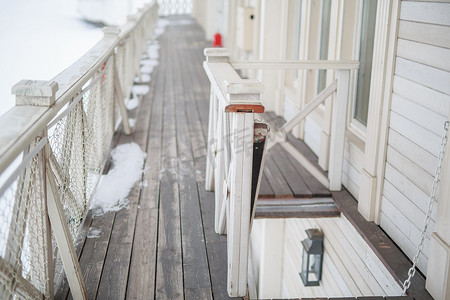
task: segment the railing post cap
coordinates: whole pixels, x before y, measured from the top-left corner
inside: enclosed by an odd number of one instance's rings
[[[262,94],[264,91],[264,87],[262,83],[257,80],[253,79],[242,79],[244,80],[234,81],[225,81],[226,90],[228,94]]]
[[[228,49],[224,48],[205,48],[204,51],[204,55],[206,56],[207,62],[219,62],[219,61],[223,62],[227,62],[229,57],[229,53]]]
[[[51,106],[55,101],[55,95],[58,89],[58,83],[54,81],[30,80],[22,80],[13,86],[11,90],[12,94],[16,95],[16,105],[19,106],[23,105],[40,106]]]
[[[102,29],[104,34],[104,36],[118,36],[122,30],[118,27],[107,26]]]

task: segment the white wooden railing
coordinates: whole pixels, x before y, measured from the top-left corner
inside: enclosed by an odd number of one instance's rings
[[[13,87],[12,91],[16,96],[16,106],[0,117],[0,298],[5,299],[23,299],[53,298],[65,273],[74,299],[86,299],[86,291],[75,250],[76,240],[109,152],[111,140],[118,123],[122,122],[125,133],[131,133],[124,101],[130,93],[134,78],[139,72],[139,62],[158,18],[158,4],[154,2],[147,5],[135,15],[130,16],[126,24],[119,28],[105,28],[103,38],[78,61],[50,81],[23,80]]]
[[[228,62],[228,54],[226,49],[205,49],[206,60],[204,67],[210,81],[211,85],[206,176],[205,190],[215,191],[215,229],[218,234],[227,234],[228,275],[227,285],[229,295],[233,297],[246,296],[247,286],[248,248],[252,216],[254,212],[252,204],[252,176],[255,171],[253,160],[255,135],[267,136],[267,127],[255,121],[255,114],[264,112],[264,108],[261,103],[262,84],[255,80],[242,79],[231,66]],[[256,195],[258,190],[256,185]],[[260,174],[257,175],[260,180]]]
[[[256,199],[251,199],[251,188],[253,150],[252,146],[255,127],[255,114],[265,111],[260,101],[263,90],[263,84],[255,80],[243,79],[237,74],[236,69],[317,69],[336,70],[336,79],[312,100],[292,119],[287,122],[275,133],[271,133],[268,148],[279,142],[288,151],[309,171],[321,182],[331,190],[341,190],[344,147],[350,80],[350,70],[359,68],[359,62],[315,61],[230,61],[227,50],[222,48],[205,49],[206,60],[204,67],[211,83],[210,109],[208,137],[208,153],[206,173],[206,190],[215,191],[215,231],[220,234],[227,234],[228,260],[228,294],[233,297],[247,295],[247,278],[249,237]],[[334,94],[331,128],[330,153],[328,178],[286,140],[286,134],[290,131],[319,105]],[[260,176],[264,164],[262,161]]]
[[[275,132],[272,132],[269,145],[269,148],[278,143],[279,143],[320,182],[332,191],[337,191],[341,190],[345,139],[350,86],[351,70],[359,69],[359,61],[230,61],[230,65],[235,69],[284,70],[290,69],[301,70],[334,70],[336,75],[334,80],[308,103],[302,110]],[[331,117],[331,127],[329,156],[328,177],[327,177],[299,151],[286,140],[287,133],[291,131],[322,103],[333,95],[333,105]]]

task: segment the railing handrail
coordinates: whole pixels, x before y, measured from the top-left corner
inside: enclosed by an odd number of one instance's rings
[[[227,288],[229,295],[233,297],[246,295],[247,285],[248,249],[254,204],[252,198],[253,193],[257,193],[264,160],[264,151],[258,162],[253,159],[255,135],[267,137],[267,133],[262,133],[264,126],[255,120],[255,113],[265,112],[261,100],[263,85],[257,80],[241,78],[228,61],[229,54],[227,50],[222,48],[205,49],[206,62],[204,62],[204,68],[211,83],[211,95],[209,112],[208,137],[208,152],[205,179],[205,188],[210,191],[215,190],[215,231],[220,234],[227,233],[227,249],[228,261]],[[256,173],[258,178],[255,185],[253,178]]]
[[[257,69],[264,70],[262,69],[279,70],[291,69],[306,70],[353,70],[359,68],[359,61],[355,60],[258,60],[250,61],[230,60],[229,63],[233,68],[238,69]]]
[[[0,152],[0,173],[2,173],[33,139],[42,132],[47,125],[76,94],[114,51],[118,44],[129,36],[130,32],[139,25],[143,15],[150,12],[151,5],[147,4],[144,11],[139,12],[136,18],[130,19],[122,26],[118,28],[104,27],[104,37],[79,59],[48,82],[56,82],[59,88],[56,92],[55,97],[55,103],[49,107],[33,106],[16,106],[0,116]]]
[[[0,256],[0,298],[11,298],[22,293],[32,298],[53,297],[55,289],[61,282],[65,273],[73,297],[77,299],[87,299],[86,288],[75,251],[75,241],[94,194],[95,189],[105,164],[117,122],[122,121],[125,134],[131,133],[125,103],[130,95],[135,76],[140,72],[140,61],[157,17],[158,4],[153,0],[120,27],[104,27],[104,37],[73,64],[49,81],[31,80],[22,80],[11,88],[16,97],[16,105],[0,117],[0,174],[7,176],[5,170],[15,168],[0,188],[0,200],[5,201],[4,215],[0,215],[0,223],[7,225],[5,232],[1,232],[1,247],[7,250]],[[26,241],[25,234],[26,228],[35,235],[38,243]],[[25,278],[21,267],[23,260],[30,265]],[[22,158],[22,163],[16,167],[14,160]],[[54,264],[53,249],[59,263]]]
[[[264,110],[261,100],[261,95],[264,91],[264,87],[259,81],[251,79],[242,79],[227,60],[228,52],[221,48],[216,49],[208,48],[203,51],[207,59],[204,63],[204,68],[213,88],[218,91],[220,91],[217,96],[224,106],[226,112],[234,112],[251,110],[257,113],[262,113]]]

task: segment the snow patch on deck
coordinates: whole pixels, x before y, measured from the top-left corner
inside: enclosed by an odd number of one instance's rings
[[[134,184],[141,179],[143,170],[144,162],[147,155],[146,153],[142,151],[138,144],[135,143],[121,144],[111,151],[112,161],[112,167],[106,175],[102,175],[97,189],[90,207],[94,217],[108,213],[118,211],[124,208],[128,208],[128,202],[127,198],[130,191]]]

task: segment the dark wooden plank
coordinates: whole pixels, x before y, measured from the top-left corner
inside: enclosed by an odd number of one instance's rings
[[[408,276],[408,271],[412,264],[408,257],[406,257],[393,241],[384,233],[379,226],[372,222],[366,221],[363,216],[359,213],[356,200],[345,189],[339,192],[332,192],[332,196],[337,206],[361,236],[368,244],[380,260],[396,280],[399,283],[403,282]],[[412,279],[408,294],[417,299],[433,299],[425,288],[425,280],[420,273],[416,272],[416,274]]]
[[[272,187],[275,194],[275,198],[293,198],[293,194],[282,173],[277,166],[273,160],[273,156],[277,154],[272,151],[269,151],[266,156],[265,161],[264,172],[266,176]]]
[[[180,222],[178,176],[176,134],[175,105],[173,91],[174,87],[177,83],[173,82],[177,66],[172,63],[173,52],[169,44],[171,39],[170,34],[174,31],[170,23],[166,28],[166,34],[160,37],[160,59],[166,60],[165,76],[166,76],[165,82],[163,122],[162,149],[162,169],[160,181],[160,197],[158,241],[157,262],[156,285],[155,298],[160,299],[183,299],[183,280]]]
[[[327,176],[327,172],[322,169],[319,165],[318,162],[318,158],[314,153],[303,141],[296,138],[291,133],[287,133],[287,140],[300,152],[319,170],[325,175]]]
[[[200,174],[197,178],[200,205],[209,266],[214,299],[229,299],[227,291],[227,259],[226,236],[222,236],[215,233],[214,228],[214,193],[205,191],[205,181],[204,174],[206,166],[206,146],[209,106],[209,90],[210,84],[201,65],[204,60],[203,52],[204,44],[197,41],[203,40],[203,32],[199,26],[195,24],[193,29],[195,33],[189,35],[193,39],[192,43],[196,42],[198,46],[188,48],[187,52],[190,56],[191,60],[190,67],[190,83],[193,88],[193,94],[196,105],[191,106],[187,106],[187,114],[192,147],[194,151],[194,162],[196,171]],[[186,298],[190,293],[186,291]]]
[[[177,29],[178,34],[173,37],[179,42],[174,48],[177,54],[174,58],[174,64],[181,67],[181,72],[176,73],[175,79],[178,84],[175,89],[177,133],[177,142],[179,157],[179,178],[181,225],[183,256],[183,273],[185,294],[189,294],[192,299],[204,298],[205,289],[211,291],[211,285],[206,250],[205,239],[203,233],[203,227],[199,205],[199,199],[197,186],[196,175],[193,158],[193,152],[186,109],[190,109],[194,106],[190,80],[191,75],[190,68],[191,61],[185,56],[186,42],[180,35],[184,35],[182,28]],[[210,299],[212,299],[210,292],[205,295],[210,295]]]
[[[330,193],[326,187],[324,186],[313,176],[296,160],[288,153],[284,149],[283,151],[284,155],[287,157],[290,162],[296,169],[298,173],[302,178],[311,192],[313,197],[325,197],[330,196]],[[300,152],[319,170],[321,170],[324,175],[327,175],[327,172],[322,170],[318,163],[318,158],[314,153],[303,141],[298,139],[294,137],[292,133],[287,133],[287,140]],[[275,130],[282,126],[286,121],[281,116],[277,116],[274,112],[265,112],[262,116],[265,121],[269,123],[271,127]],[[280,168],[282,173],[287,177],[290,177],[285,173],[286,168]]]
[[[330,191],[321,183],[308,171],[291,155],[285,151],[284,152],[284,156],[287,161],[292,165],[296,167],[295,168],[297,172],[301,177],[311,191],[313,197],[330,197],[331,195]]]
[[[95,217],[90,224],[90,229],[96,229],[101,230],[100,236],[97,238],[88,238],[86,239],[82,254],[79,261],[86,287],[88,299],[94,299],[96,296],[104,264],[103,263],[106,256],[115,215],[114,213],[108,213],[106,215]],[[72,295],[69,295],[68,299],[72,299]]]
[[[153,72],[153,79],[150,83],[150,94],[143,99],[146,101],[151,101],[151,109],[148,113],[150,122],[148,134],[147,153],[147,158],[144,170],[143,182],[147,183],[142,189],[137,215],[135,232],[129,274],[127,290],[127,299],[141,299],[144,297],[154,298],[155,290],[156,266],[157,242],[158,218],[159,184],[159,176],[161,157],[161,139],[162,135],[163,95],[164,79],[163,75],[164,61],[161,61],[159,66],[157,66]]]
[[[127,209],[123,209],[115,213],[115,218],[111,234],[110,242],[108,247],[108,251],[104,262],[104,266],[97,293],[97,298],[114,299],[121,299],[125,297],[127,289],[129,269],[133,244],[138,205],[140,194],[140,182],[135,183],[128,196],[129,205]],[[119,142],[121,144],[133,141],[138,143],[142,149],[145,149],[146,139],[145,133],[147,125],[143,122],[145,118],[139,117],[136,123],[137,125],[133,136],[122,136]]]
[[[107,254],[104,264],[104,268],[96,297],[108,299],[121,299],[125,298],[127,291],[129,270],[131,262],[131,257],[135,232],[138,206],[141,189],[140,182],[135,183],[128,196],[129,205],[128,209],[122,209],[116,213]],[[120,135],[119,144],[133,142],[137,143],[143,151],[147,151],[148,132],[150,124],[150,115],[152,104],[151,97],[146,97],[142,99],[139,107],[136,111],[137,115],[134,129],[132,135]]]
[[[291,189],[295,197],[299,198],[312,197],[312,193],[311,191],[295,168],[293,164],[287,159],[285,150],[279,145],[275,145],[271,150],[273,159],[281,171],[287,183]]]
[[[261,178],[260,190],[259,191],[258,199],[269,198],[275,198],[275,194],[273,190],[271,185],[268,180],[265,173],[263,171],[263,174]]]

